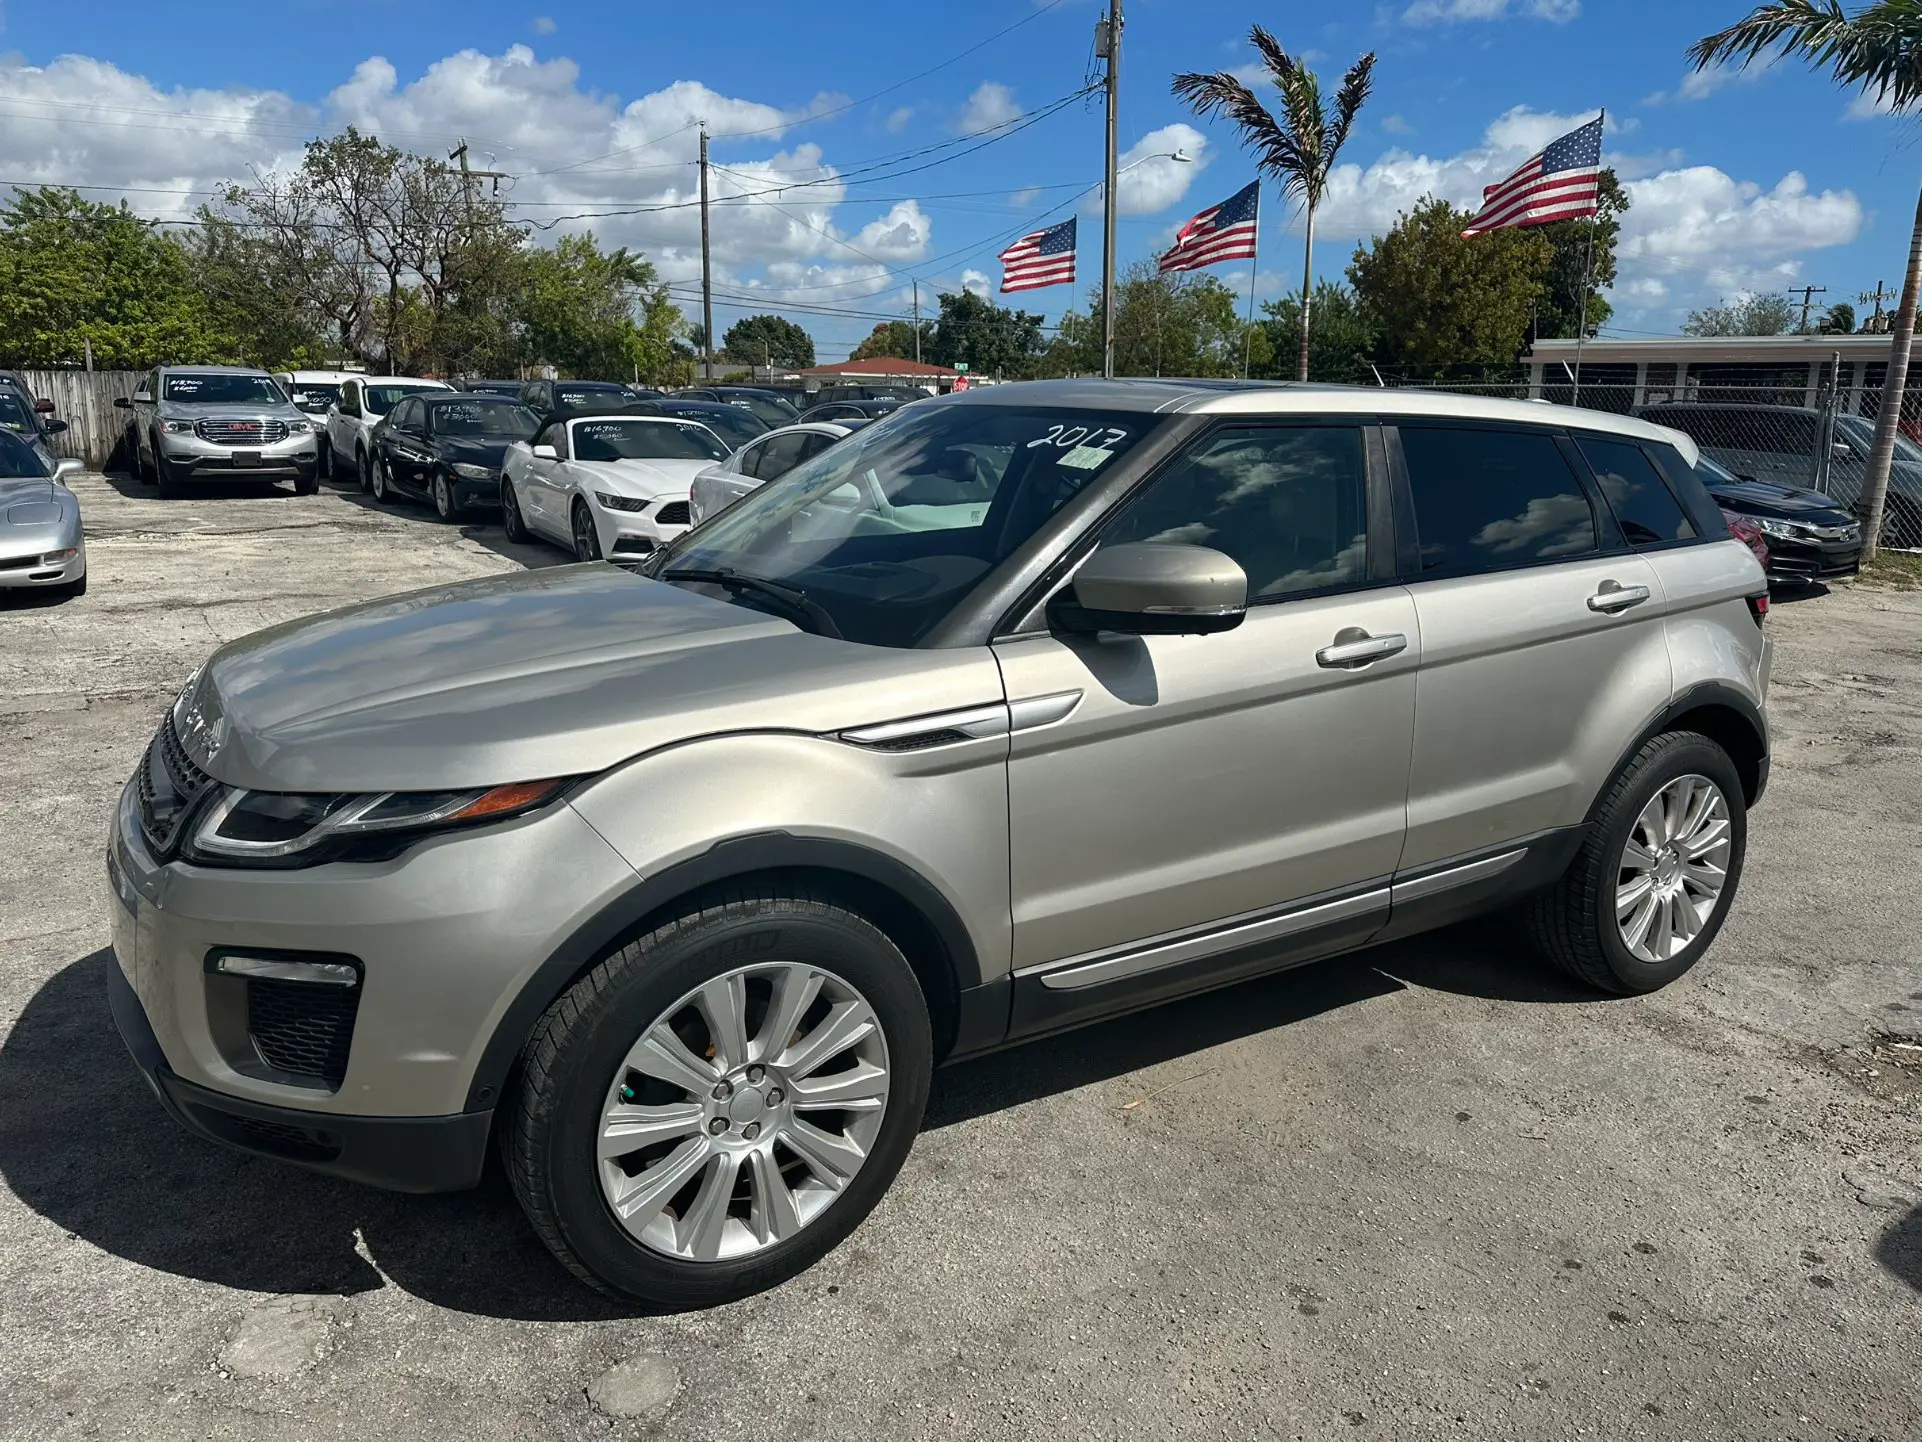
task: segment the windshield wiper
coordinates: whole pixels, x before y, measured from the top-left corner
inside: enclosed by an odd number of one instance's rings
[[[660,573],[657,579],[670,582],[683,581],[718,585],[733,592],[750,592],[773,600],[791,616],[805,620],[820,634],[831,639],[845,639],[830,613],[803,591],[774,581],[724,568],[669,568]]]

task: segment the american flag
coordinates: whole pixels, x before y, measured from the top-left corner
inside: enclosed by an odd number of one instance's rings
[[[1251,183],[1228,199],[1197,214],[1178,231],[1174,245],[1159,258],[1159,271],[1193,270],[1228,260],[1256,257],[1259,181]]]
[[[998,255],[1004,267],[1001,291],[1005,293],[1075,282],[1076,219],[1023,236]]]
[[[1465,238],[1499,228],[1530,226],[1596,214],[1598,207],[1599,168],[1603,128],[1601,117],[1555,140],[1500,184],[1484,188],[1484,206],[1462,233]]]

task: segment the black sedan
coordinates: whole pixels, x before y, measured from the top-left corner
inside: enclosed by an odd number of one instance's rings
[[[372,488],[376,501],[387,505],[407,495],[431,501],[441,519],[451,521],[471,505],[498,506],[503,455],[510,444],[532,438],[540,424],[534,413],[513,400],[479,393],[429,391],[409,396],[396,405],[374,431],[375,455],[372,466]]]
[[[892,397],[878,397],[828,402],[817,405],[801,413],[797,423],[808,423],[825,421],[843,424],[879,419],[912,402]]]
[[[651,414],[695,421],[708,426],[733,452],[772,428],[748,409],[723,402],[681,400],[676,395],[657,399],[635,401],[623,408],[628,414]]]
[[[1765,571],[1772,582],[1817,582],[1857,574],[1863,542],[1860,521],[1836,500],[1818,492],[1734,474],[1704,454],[1696,465],[1710,494],[1725,512],[1746,518],[1761,532],[1768,554]]]

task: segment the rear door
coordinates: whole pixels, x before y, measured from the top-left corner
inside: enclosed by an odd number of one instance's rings
[[[1390,435],[1417,536],[1413,554],[1403,556],[1423,644],[1408,803],[1408,839],[1398,880],[1474,865],[1479,856],[1580,823],[1625,744],[1668,703],[1671,691],[1660,582],[1648,560],[1630,549],[1606,506],[1584,478],[1586,467],[1572,441],[1548,428],[1409,419]]]
[[[1100,545],[1152,540],[1209,546],[1233,557],[1248,574],[1250,608],[1238,628],[1209,636],[1015,635],[995,642],[1012,713],[1010,808],[1017,1031],[1035,1031],[1169,991],[1210,984],[1252,959],[1248,947],[1358,945],[1386,918],[1386,884],[1402,849],[1419,643],[1413,600],[1395,579],[1379,441],[1365,424],[1236,422],[1214,426],[1173,459],[1103,527]]]

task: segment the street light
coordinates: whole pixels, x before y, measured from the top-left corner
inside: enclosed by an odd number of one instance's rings
[[[1165,159],[1178,163],[1193,163],[1182,148],[1174,151],[1143,156],[1118,169],[1110,169],[1104,187],[1104,224],[1102,302],[1103,378],[1112,378],[1114,373],[1114,300],[1115,234],[1117,210],[1116,186],[1119,176],[1148,161]],[[1112,137],[1110,147],[1110,167],[1113,163]]]

